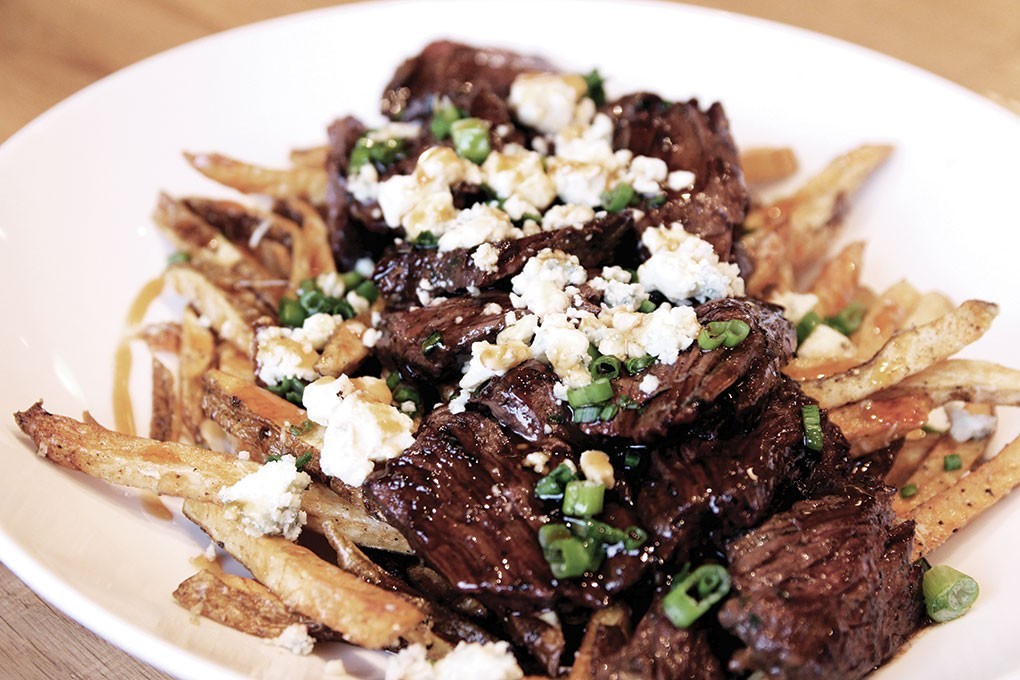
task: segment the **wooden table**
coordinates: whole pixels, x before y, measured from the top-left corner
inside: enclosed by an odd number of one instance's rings
[[[79,89],[116,70],[172,46],[225,29],[283,14],[338,4],[327,0],[130,0],[92,0],[88,2],[69,0],[3,0],[0,4],[0,89],[4,94],[0,114],[0,140],[4,140],[41,112]],[[974,4],[952,0],[857,0],[757,0],[753,4],[735,0],[697,0],[694,4],[746,13],[807,28],[860,44],[926,68],[1020,113],[1020,13],[1015,0],[983,0]],[[0,675],[12,678],[164,678],[168,677],[128,656],[47,606],[6,569],[0,569]]]

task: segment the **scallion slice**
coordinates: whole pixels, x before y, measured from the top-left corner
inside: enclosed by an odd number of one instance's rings
[[[305,453],[298,457],[295,461],[295,466],[299,471],[312,460],[313,455],[309,452],[310,453]]]
[[[359,296],[367,300],[370,304],[375,302],[379,295],[379,290],[373,281],[369,280],[363,281],[354,288],[354,293]]]
[[[613,388],[609,380],[605,378],[598,378],[587,385],[568,389],[567,394],[568,402],[572,407],[577,408],[603,403],[613,398],[614,394]]]
[[[281,325],[289,327],[301,327],[308,315],[299,301],[292,298],[281,298],[278,310],[278,318]]]
[[[593,360],[589,366],[589,370],[593,379],[604,378],[612,380],[620,376],[621,362],[616,356],[606,355]]]
[[[447,104],[435,108],[430,123],[430,130],[435,138],[438,140],[444,139],[450,135],[452,124],[465,116],[465,113],[452,104]]]
[[[857,330],[860,326],[867,310],[866,306],[859,302],[852,302],[836,314],[825,319],[825,323],[845,336],[849,336]]]
[[[442,334],[438,331],[434,331],[426,337],[426,339],[422,342],[421,347],[422,353],[427,356],[433,351],[443,347],[443,343]]]
[[[168,256],[167,261],[168,265],[182,264],[190,261],[190,256],[187,252],[181,251],[176,251]]]
[[[341,274],[340,278],[345,287],[345,290],[349,290],[353,289],[366,279],[366,278],[356,271],[351,271]]]
[[[926,572],[923,577],[922,586],[927,612],[931,619],[940,623],[957,618],[966,613],[976,600],[979,594],[979,584],[971,577],[947,565],[936,565]]]
[[[628,374],[635,375],[643,371],[655,362],[655,358],[651,354],[638,357],[633,357],[624,362],[624,366]]]
[[[536,483],[535,490],[536,497],[545,500],[558,500],[562,498],[566,484],[577,479],[576,472],[565,464],[560,464],[546,476],[542,478]]]
[[[426,230],[421,232],[413,241],[413,245],[417,248],[426,249],[438,248],[438,238],[430,231]]]
[[[606,97],[603,78],[597,69],[594,69],[583,77],[587,88],[587,96],[592,99],[596,106],[602,106],[605,102]]]
[[[577,424],[598,422],[603,408],[599,405],[590,405],[588,406],[578,407],[573,409],[572,422]]]
[[[481,164],[488,156],[491,151],[489,136],[489,122],[478,118],[466,118],[452,122],[450,126],[450,132],[456,154],[476,164]]]
[[[822,319],[817,313],[812,310],[803,316],[796,326],[798,345],[804,342],[806,339],[817,326],[822,323]]]
[[[709,564],[700,566],[675,585],[662,601],[663,611],[672,624],[679,628],[688,628],[698,619],[729,592],[731,585],[730,575],[722,566]]]
[[[950,454],[945,456],[944,455],[943,463],[944,469],[946,472],[959,470],[963,467],[962,457],[958,454]]]
[[[610,190],[601,195],[602,204],[606,211],[613,213],[617,213],[628,207],[634,199],[636,194],[632,185],[628,183],[622,182],[617,184]]]
[[[656,304],[650,300],[644,300],[639,307],[638,310],[641,313],[649,313],[654,312],[657,308]]]
[[[573,517],[591,517],[600,513],[603,508],[605,489],[603,484],[589,480],[573,480],[568,482],[564,488],[562,509],[564,514]]]
[[[710,351],[720,347],[733,348],[742,343],[750,333],[750,326],[745,321],[738,319],[723,321],[711,321],[701,331],[697,339],[699,347],[703,350]]]
[[[580,576],[587,572],[597,569],[601,561],[602,546],[594,542],[586,542],[576,537],[571,537],[554,540],[544,552],[547,561],[555,578],[562,579]]]
[[[807,448],[816,451],[821,451],[823,446],[823,434],[821,425],[820,410],[817,405],[806,405],[802,407],[802,418],[804,429],[804,443]]]
[[[918,493],[918,489],[917,485],[913,483],[909,483],[902,487],[899,492],[901,497],[905,499],[910,498],[914,496]]]

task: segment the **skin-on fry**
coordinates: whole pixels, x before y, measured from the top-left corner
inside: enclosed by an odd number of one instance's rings
[[[168,352],[174,354],[180,351],[181,331],[179,323],[168,322],[148,324],[138,330],[137,337],[143,341],[152,352]]]
[[[808,291],[817,296],[818,302],[813,310],[823,317],[836,314],[852,302],[857,296],[860,283],[861,265],[865,246],[864,242],[858,241],[847,245],[835,256],[827,261]]]
[[[860,455],[874,451],[889,445],[895,440],[901,438],[908,432],[924,425],[933,406],[931,400],[925,395],[907,395],[886,399],[868,399],[834,409],[829,412],[829,419],[838,425],[851,444],[851,455]]]
[[[185,153],[184,156],[193,167],[208,178],[244,193],[265,195],[275,198],[299,197],[320,205],[325,202],[327,175],[324,166],[312,167],[303,165],[284,170],[266,168],[239,161],[217,153]]]
[[[177,413],[177,401],[175,397],[174,380],[172,373],[158,359],[152,358],[152,417],[150,421],[150,439],[165,441],[176,441],[179,435],[180,423]]]
[[[998,312],[996,304],[970,299],[952,312],[928,324],[904,331],[892,337],[870,361],[843,373],[820,379],[802,382],[804,392],[817,400],[822,408],[832,408],[863,399],[949,357],[979,338],[987,331]]]
[[[196,443],[206,442],[201,431],[202,422],[205,418],[202,408],[202,377],[212,366],[214,360],[215,340],[211,331],[200,323],[196,314],[188,308],[183,313],[181,350],[179,360],[180,397],[182,424]]]
[[[423,614],[396,594],[371,585],[333,565],[326,562],[309,550],[280,537],[252,537],[245,533],[238,523],[227,518],[223,508],[214,504],[189,500],[184,503],[184,513],[229,553],[248,568],[254,577],[279,596],[289,608],[325,625],[341,634],[345,640],[369,649],[394,648],[404,640],[416,640],[422,637]]]
[[[217,365],[220,370],[236,378],[250,382],[255,382],[254,365],[248,353],[243,352],[229,342],[219,342],[216,349],[217,359]]]
[[[750,184],[772,182],[784,179],[793,175],[798,170],[798,164],[795,152],[790,147],[758,147],[745,149],[740,155],[740,164],[746,182]]]
[[[218,502],[218,492],[259,469],[260,463],[240,459],[228,454],[178,443],[157,441],[123,434],[47,412],[39,402],[26,411],[14,414],[17,424],[34,442],[40,455],[60,465],[112,483],[190,499]],[[302,508],[307,514],[307,527],[321,534],[324,521],[334,519],[351,529],[348,533],[356,542],[363,534],[372,537],[379,548],[410,552],[405,540],[396,530],[368,514],[363,505],[346,500],[320,484],[313,483],[302,496]]]
[[[906,319],[904,326],[916,326],[928,323],[952,311],[955,306],[948,297],[938,292],[929,292],[921,295],[913,311]]]
[[[899,488],[906,484],[907,480],[918,468],[927,456],[930,450],[941,440],[942,436],[932,433],[922,433],[921,436],[914,438],[908,435],[896,455],[884,481],[890,486]]]
[[[297,166],[317,168],[324,167],[327,161],[329,152],[329,147],[325,145],[302,149],[295,149],[290,152],[289,159],[292,165]]]
[[[317,372],[324,376],[338,377],[342,374],[352,374],[369,355],[369,350],[363,343],[361,339],[366,330],[365,325],[358,320],[347,320],[337,326],[327,343],[314,367]]]
[[[994,457],[978,467],[951,487],[915,508],[907,517],[915,521],[915,558],[927,555],[941,545],[953,534],[992,506],[1020,484],[1020,438],[1014,440]]]
[[[254,340],[253,325],[263,312],[260,308],[254,308],[242,301],[240,295],[221,289],[195,268],[187,264],[177,264],[168,268],[165,276],[168,286],[191,303],[208,321],[220,337],[232,343],[240,349],[250,351]]]
[[[617,645],[609,644],[611,648],[624,644],[630,635],[630,614],[625,604],[617,603],[610,607],[597,611],[588,622],[583,639],[575,655],[575,661],[566,680],[586,680],[595,677],[596,666],[595,657],[600,647],[606,646],[608,639],[618,643]]]
[[[305,201],[293,199],[285,202],[283,207],[300,217],[300,226],[293,241],[292,258],[293,263],[290,278],[291,284],[295,289],[304,279],[317,277],[321,273],[336,272],[336,266],[330,246],[327,226],[315,208]]]
[[[226,573],[202,570],[181,583],[173,594],[174,599],[183,607],[195,614],[200,615],[239,631],[262,638],[273,638],[278,636],[288,627],[295,624],[307,626],[310,634],[319,639],[341,639],[337,634],[305,616],[295,613],[275,594],[256,580]]]
[[[860,326],[851,338],[855,346],[856,359],[863,362],[873,357],[895,333],[905,327],[906,320],[916,307],[920,298],[920,294],[915,287],[905,281],[899,281],[886,290],[870,305]]]
[[[953,359],[939,363],[903,380],[888,391],[895,394],[918,392],[926,394],[937,404],[958,400],[974,403],[988,403],[1000,405],[1020,406],[1020,371],[990,362],[975,360]]]

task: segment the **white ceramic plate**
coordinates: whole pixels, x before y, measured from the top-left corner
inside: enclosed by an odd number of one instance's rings
[[[1000,301],[1004,309],[991,334],[967,353],[1017,363],[1012,345],[1020,332],[1020,304],[1016,300],[1016,159],[1020,157],[1020,124],[1015,116],[951,84],[901,63],[827,38],[748,18],[679,6],[628,2],[581,3],[548,1],[532,5],[508,2],[490,4],[421,2],[362,4],[271,21],[189,44],[131,67],[88,88],[34,121],[0,148],[0,271],[2,275],[0,358],[4,379],[0,412],[11,413],[43,397],[49,410],[74,415],[87,408],[102,422],[111,422],[112,356],[129,302],[141,284],[163,268],[168,249],[148,220],[158,190],[228,195],[186,168],[180,150],[216,150],[266,164],[282,163],[291,147],[321,144],[327,123],[349,111],[374,121],[377,97],[395,65],[437,36],[543,53],[569,69],[601,68],[614,91],[647,87],[670,97],[724,101],[739,144],[794,144],[807,171],[861,142],[893,142],[896,156],[859,198],[850,217],[849,238],[869,238],[866,278],[878,287],[905,276],[922,288]],[[169,596],[177,583],[193,571],[189,562],[208,542],[184,521],[163,522],[142,511],[135,494],[88,480],[38,460],[9,418],[0,435],[5,470],[0,480],[0,558],[44,598],[116,644],[179,677],[316,677],[340,646],[324,646],[319,656],[301,658],[206,621],[196,627]],[[982,584],[982,598],[964,620],[922,634],[907,653],[877,674],[881,677],[993,678],[1020,672],[1020,650],[1013,631],[1020,586],[1017,576],[1020,498],[1009,498],[936,556],[975,576]],[[347,651],[344,658],[350,671],[373,676],[374,655]]]

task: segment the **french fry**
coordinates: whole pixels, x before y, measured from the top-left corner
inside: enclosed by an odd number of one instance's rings
[[[282,199],[296,196],[320,205],[325,203],[326,188],[328,179],[324,166],[316,167],[301,165],[284,170],[266,168],[239,161],[217,153],[184,153],[186,160],[197,170],[208,178],[247,194],[258,194]]]
[[[150,422],[150,438],[162,441],[176,441],[179,435],[180,423],[177,413],[173,375],[169,369],[154,357],[152,363],[152,416]]]
[[[905,321],[916,307],[920,298],[920,294],[915,287],[905,281],[899,281],[891,286],[870,305],[859,327],[853,334],[851,338],[855,346],[856,357],[861,362],[871,359],[891,337],[905,326]]]
[[[179,353],[181,328],[179,323],[167,322],[146,324],[138,330],[137,337],[146,343],[151,352],[167,352],[173,354]]]
[[[954,484],[973,467],[986,451],[989,437],[958,442],[951,437],[943,437],[936,445],[931,448],[928,454],[903,486],[914,485],[917,493],[906,498],[899,494],[893,499],[893,510],[900,516],[906,516],[911,510]],[[945,458],[951,455],[959,456],[961,464],[959,469],[946,471],[945,466]],[[975,413],[983,411],[990,414],[993,410],[987,406],[982,409],[975,409]]]
[[[915,521],[915,539],[914,558],[923,557],[942,545],[948,538],[992,506],[1020,484],[1020,438],[1014,440],[995,456],[978,467],[951,487],[913,509],[907,517]]]
[[[885,399],[868,399],[829,410],[829,419],[838,426],[851,444],[851,455],[858,456],[883,448],[897,439],[901,438],[908,432],[924,425],[933,406],[931,400],[925,395],[907,395]]]
[[[423,614],[396,594],[371,585],[333,565],[324,561],[309,550],[280,537],[250,537],[235,521],[228,519],[222,507],[212,503],[188,500],[183,505],[185,515],[201,527],[209,536],[246,567],[252,575],[278,596],[291,609],[335,630],[350,642],[369,649],[395,648],[405,641],[415,641],[422,638]]]
[[[871,360],[846,372],[820,379],[808,380],[801,384],[804,392],[817,400],[822,408],[832,408],[863,399],[949,357],[980,337],[987,331],[998,312],[996,304],[970,299],[952,312],[930,323],[899,333],[891,338]]]
[[[813,310],[823,317],[836,314],[852,302],[857,296],[860,283],[861,266],[865,244],[859,241],[847,245],[835,256],[826,262],[809,291],[818,297],[818,302]]]
[[[921,295],[913,311],[907,318],[904,325],[909,327],[922,325],[930,322],[952,311],[955,306],[947,296],[937,292],[929,292]]]
[[[187,197],[181,201],[188,211],[207,223],[228,240],[239,250],[251,256],[272,278],[288,280],[291,270],[291,237],[296,227],[291,220],[234,201],[192,197]]]
[[[888,394],[926,393],[937,405],[956,400],[974,403],[988,403],[1000,405],[1020,406],[1020,371],[994,363],[976,360],[952,359],[934,365],[903,380],[888,390]]]
[[[325,145],[301,149],[295,149],[290,152],[289,159],[292,165],[297,166],[316,168],[320,168],[325,166],[329,152],[329,147]]]
[[[740,164],[743,171],[745,181],[749,184],[772,182],[784,179],[793,175],[798,170],[798,164],[795,152],[790,147],[756,147],[745,149],[740,155]]]
[[[356,320],[347,320],[337,326],[327,343],[314,367],[317,372],[324,376],[338,377],[342,374],[349,374],[356,370],[369,355],[369,349],[362,343],[362,337],[367,329],[364,324]]]
[[[274,593],[256,580],[218,571],[202,570],[181,583],[173,594],[174,599],[183,607],[194,613],[242,632],[262,638],[276,638],[291,625],[305,625],[317,639],[341,639],[336,633],[305,616],[295,613]]]
[[[240,349],[250,351],[254,341],[253,323],[265,312],[260,306],[253,306],[252,301],[243,299],[237,292],[228,292],[218,287],[201,272],[187,264],[177,264],[167,268],[166,281],[170,288],[189,301],[209,321],[211,326],[220,337],[232,343]]]
[[[292,250],[293,261],[290,278],[291,284],[296,289],[304,279],[313,278],[323,273],[336,272],[336,266],[330,246],[327,226],[316,209],[305,201],[293,199],[286,202],[286,208],[300,216],[300,226],[295,232]]]
[[[192,440],[200,444],[206,441],[201,432],[201,426],[205,416],[202,410],[202,375],[211,368],[214,360],[215,340],[211,331],[200,323],[198,318],[192,310],[184,309],[182,324],[181,350],[179,360],[179,380],[182,426],[190,433]]]
[[[884,483],[897,488],[904,486],[909,478],[918,468],[931,450],[945,435],[921,432],[921,436],[915,438],[908,435],[905,439],[900,449],[895,455],[892,465],[886,475]]]
[[[247,382],[255,382],[254,364],[247,352],[243,352],[232,344],[227,342],[219,342],[216,349],[217,359],[217,367],[227,374]]]

